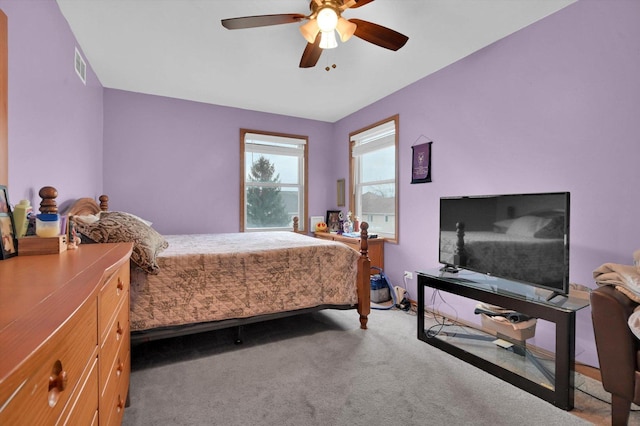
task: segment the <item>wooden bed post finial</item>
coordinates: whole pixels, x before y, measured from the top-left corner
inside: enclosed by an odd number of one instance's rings
[[[360,257],[358,260],[358,279],[359,281],[357,285],[358,297],[358,307],[357,309],[360,316],[360,329],[367,329],[368,317],[370,310],[370,297],[371,285],[370,281],[371,269],[371,263],[368,254],[368,228],[369,226],[367,222],[362,222],[360,225],[361,232],[360,233]]]
[[[54,187],[50,186],[44,186],[39,191],[39,195],[42,199],[39,210],[42,213],[58,213],[58,208],[55,199],[58,195],[58,191]]]
[[[109,197],[106,195],[102,195],[98,198],[100,202],[100,210],[103,211],[108,211],[108,205]]]
[[[368,226],[369,226],[367,222],[363,222],[360,226],[361,231],[360,234],[360,241],[361,247],[360,251],[362,255],[367,256],[368,256]]]
[[[298,232],[299,230],[299,220],[298,216],[294,216],[293,219],[293,230],[294,232]]]

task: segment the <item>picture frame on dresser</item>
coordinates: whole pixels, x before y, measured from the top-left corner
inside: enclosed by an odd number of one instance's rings
[[[4,260],[18,255],[18,247],[14,222],[8,196],[8,191],[6,186],[0,185],[0,260]]]
[[[326,218],[327,230],[330,232],[337,232],[341,230],[341,211],[337,210],[327,210],[326,214]]]
[[[7,187],[2,185],[0,185],[0,214],[9,214],[9,207],[8,196]]]

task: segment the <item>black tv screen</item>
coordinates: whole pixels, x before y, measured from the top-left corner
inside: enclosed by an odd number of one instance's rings
[[[548,289],[556,293],[569,294],[569,229],[570,195],[567,191],[554,193],[543,193],[476,196],[444,197],[440,199],[440,229],[439,262],[451,268],[461,268]]]

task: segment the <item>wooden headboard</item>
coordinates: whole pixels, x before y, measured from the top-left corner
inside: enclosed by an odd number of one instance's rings
[[[78,215],[90,215],[99,213],[101,211],[108,211],[108,202],[109,198],[105,195],[99,196],[100,204],[99,204],[92,198],[87,197],[78,199],[70,208],[67,213],[71,216]]]

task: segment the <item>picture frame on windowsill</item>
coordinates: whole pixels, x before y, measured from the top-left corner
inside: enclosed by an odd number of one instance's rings
[[[18,255],[18,247],[14,222],[9,201],[7,187],[0,185],[0,260],[4,260]]]

